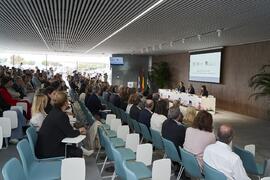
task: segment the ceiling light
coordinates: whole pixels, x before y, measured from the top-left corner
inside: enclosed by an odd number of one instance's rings
[[[173,41],[170,42],[170,47],[173,47]]]
[[[218,37],[221,37],[222,31],[221,29],[218,29],[217,32]]]
[[[162,47],[162,44],[159,44],[159,48],[161,51]]]
[[[160,0],[154,4],[147,9],[143,12],[130,21],[126,24],[114,32],[110,35],[108,36],[97,44],[91,48],[84,52],[87,53],[92,50],[96,48],[112,37],[121,31],[134,22],[138,19],[140,18],[147,13],[160,4],[164,1],[166,0]]]
[[[201,41],[201,35],[197,35],[198,40]]]
[[[185,39],[183,37],[182,41],[183,45],[185,43]]]

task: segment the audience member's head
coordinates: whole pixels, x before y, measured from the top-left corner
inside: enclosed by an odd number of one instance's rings
[[[4,87],[8,88],[12,86],[13,84],[13,83],[10,77],[7,76],[3,76],[1,79],[1,86]]]
[[[50,86],[49,86],[45,88],[44,93],[46,95],[51,99],[53,99],[56,93],[56,89],[54,87]]]
[[[205,131],[212,132],[213,128],[212,126],[213,120],[212,115],[206,111],[202,110],[204,111],[199,111],[194,120],[192,126],[194,128]]]
[[[68,106],[68,97],[66,93],[62,91],[57,91],[55,94],[53,101],[54,101],[54,106],[63,110],[65,110]]]
[[[187,108],[186,113],[184,117],[184,122],[188,125],[192,125],[193,122],[196,116],[196,109],[193,107],[191,106]]]
[[[162,99],[158,101],[157,102],[155,108],[155,113],[166,116],[168,115],[168,102],[166,100]]]
[[[179,108],[181,104],[180,101],[181,100],[174,100],[173,102],[173,106],[171,107]]]
[[[218,139],[218,141],[222,142],[226,144],[230,144],[233,138],[233,133],[234,135],[233,129],[230,125],[226,125],[225,124],[221,125],[218,129],[217,135]]]
[[[161,98],[160,97],[159,93],[153,93],[152,97],[153,101],[157,101]]]
[[[153,110],[154,104],[153,100],[149,99],[148,98],[145,102],[145,108],[150,109],[148,110]]]
[[[178,108],[172,107],[171,107],[168,112],[168,118],[174,120],[179,121],[177,122],[182,122],[183,118],[183,116],[179,108],[178,106]]]
[[[33,99],[32,108],[32,116],[38,113],[42,113],[45,114],[45,110],[44,110],[47,105],[48,98],[47,97],[45,94],[42,94],[38,93],[37,95],[36,93]]]

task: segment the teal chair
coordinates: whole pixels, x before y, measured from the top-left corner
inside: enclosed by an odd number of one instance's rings
[[[206,163],[204,162],[203,168],[204,180],[227,180],[227,177],[221,172],[213,168]]]
[[[146,165],[141,162],[131,161],[126,161],[126,166],[129,170],[133,172],[137,178],[138,179],[142,179],[151,178],[152,175],[151,172]],[[114,175],[112,179],[116,178],[115,177],[115,174],[119,176],[122,179],[127,179],[125,170],[123,164],[123,163],[125,160],[123,159],[121,154],[118,149],[113,148],[112,144],[111,146],[111,148],[113,155],[114,159],[115,171]]]
[[[23,168],[25,173],[28,180],[43,180],[60,179],[61,175],[61,161],[40,161],[36,160],[30,146],[29,142],[25,139],[22,139],[17,145],[17,149],[22,162]]]
[[[126,161],[123,161],[123,166],[125,173],[126,180],[138,180],[138,179],[134,173],[135,172],[133,172],[129,169],[127,168]]]
[[[180,148],[181,156],[183,165],[185,169],[185,173],[186,172],[191,176],[195,178],[203,178],[201,171],[201,169],[195,156],[195,155],[189,152],[182,148]]]
[[[13,158],[11,159],[7,162],[5,164],[2,169],[2,173],[4,180],[29,180],[27,179],[22,166],[18,159],[14,158]]]
[[[152,137],[152,142],[154,147],[159,150],[164,150],[164,145],[162,140],[161,133],[157,131],[152,129],[151,127],[150,129]]]
[[[138,122],[135,120],[131,118],[131,121],[133,125],[134,129],[136,133],[141,134],[141,130]]]
[[[176,148],[176,147],[173,142],[164,138],[162,138],[162,139],[164,146],[166,157],[172,160],[173,161],[178,162],[181,166],[181,167],[178,174],[177,179],[178,180],[180,179],[184,169],[180,155]]]
[[[239,147],[235,146],[233,146],[233,151],[239,156],[243,163],[243,165],[247,173],[250,174],[254,175],[259,177],[264,175],[266,163],[266,160],[264,164],[260,164],[256,163],[255,158],[252,153]]]
[[[143,138],[141,141],[144,139],[148,141],[148,142],[152,142],[152,137],[149,130],[146,125],[142,123],[138,123],[140,127],[142,136]]]
[[[35,159],[41,161],[45,161],[50,160],[48,161],[56,160],[60,160],[64,159],[64,157],[60,157],[50,158],[40,159],[36,157],[35,152],[35,148],[37,141],[38,135],[35,128],[32,126],[30,126],[26,131],[27,136],[30,146],[31,150],[34,155]]]
[[[121,117],[122,122],[126,124],[128,124],[127,117],[127,116],[124,110],[123,109],[119,109]]]

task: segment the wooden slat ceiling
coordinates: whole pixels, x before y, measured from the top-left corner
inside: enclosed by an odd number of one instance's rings
[[[214,0],[165,0],[161,2],[160,0],[0,0],[0,51],[11,50],[27,51],[75,53],[85,54],[106,53],[158,54],[171,53],[214,47],[262,41],[270,39],[270,1],[262,0]],[[160,3],[148,12],[110,38],[106,38],[158,2]],[[217,31],[221,29],[221,36],[219,37]],[[201,37],[199,41],[198,34]]]

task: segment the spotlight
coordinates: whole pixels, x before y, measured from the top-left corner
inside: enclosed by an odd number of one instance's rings
[[[221,29],[218,29],[217,32],[218,37],[221,37],[222,31]]]
[[[183,45],[185,43],[185,39],[183,37],[182,41]]]
[[[201,41],[201,35],[197,35],[198,40]]]

